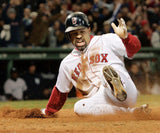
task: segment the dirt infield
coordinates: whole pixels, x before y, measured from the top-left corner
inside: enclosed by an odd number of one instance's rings
[[[91,116],[87,116],[80,117],[76,115],[73,111],[73,109],[63,109],[60,111],[55,115],[49,118],[47,118],[43,115],[41,114],[40,110],[36,108],[32,109],[19,109],[17,110],[12,108],[6,107],[5,107],[0,110],[0,133],[43,133],[50,132],[54,133],[58,132],[85,133],[83,132],[89,133],[87,132],[98,133],[100,132],[105,133],[159,133],[160,131],[160,107],[156,107],[152,108],[152,110],[151,114],[146,116],[141,114],[137,115],[125,114],[120,114],[115,116],[111,115],[95,117]]]

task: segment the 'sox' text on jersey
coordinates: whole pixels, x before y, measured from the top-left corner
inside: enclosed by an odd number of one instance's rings
[[[90,58],[90,64],[102,62],[106,63],[107,61],[108,63],[107,59],[107,55],[109,54],[95,54],[97,55],[92,55]]]
[[[108,62],[107,58],[108,54],[104,53],[105,54],[97,54],[90,56],[89,64],[100,63],[100,62],[103,63],[107,63]],[[75,68],[72,74],[72,79],[77,82],[77,80],[80,74],[81,70],[81,63],[78,63],[78,64]]]

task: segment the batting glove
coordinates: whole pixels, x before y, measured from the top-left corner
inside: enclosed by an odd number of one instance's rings
[[[46,115],[45,112],[45,108],[43,108],[42,110],[41,108],[41,113],[45,115]]]
[[[112,28],[113,28],[115,33],[121,38],[126,39],[128,36],[127,30],[125,22],[123,18],[119,18],[121,19],[118,19],[119,24],[118,27],[113,23],[111,23]]]

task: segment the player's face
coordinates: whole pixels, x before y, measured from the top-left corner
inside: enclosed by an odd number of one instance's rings
[[[73,31],[70,32],[70,36],[72,44],[79,50],[82,51],[87,47],[90,41],[90,28],[84,28],[86,29],[81,29]]]

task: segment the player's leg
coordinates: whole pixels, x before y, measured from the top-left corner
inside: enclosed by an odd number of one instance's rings
[[[115,114],[117,112],[124,112],[128,111],[128,107],[131,107],[135,105],[137,98],[137,90],[133,82],[127,72],[123,72],[116,70],[116,71],[120,78],[123,88],[125,91],[127,95],[126,99],[123,101],[118,100],[115,96],[113,92],[113,90],[110,86],[107,81],[104,80],[104,81],[103,85],[101,85],[98,92],[93,96],[89,98],[83,99],[79,101],[75,104],[74,109],[75,113],[80,114],[78,115],[83,115],[87,114],[96,115]]]
[[[114,67],[109,66],[105,66],[103,69],[103,76],[105,81],[107,81],[107,84],[112,90],[113,95],[120,101],[125,101],[127,97],[127,93],[122,84],[121,79],[119,75],[113,68]]]
[[[117,112],[126,112],[127,110],[127,108],[121,107],[116,106],[112,104],[109,104],[110,99],[109,98],[106,94],[106,88],[102,85],[101,85],[98,92],[93,96],[89,98],[85,98],[76,102],[74,108],[74,112],[79,115],[98,115],[115,114]]]
[[[115,69],[109,66],[105,67],[104,66],[102,73],[102,77],[103,85],[105,86],[106,90],[106,92],[108,96],[111,101],[111,103],[117,106],[130,107],[134,106],[136,102],[137,98],[137,90],[133,82],[128,73],[124,71],[122,72],[121,70]]]

